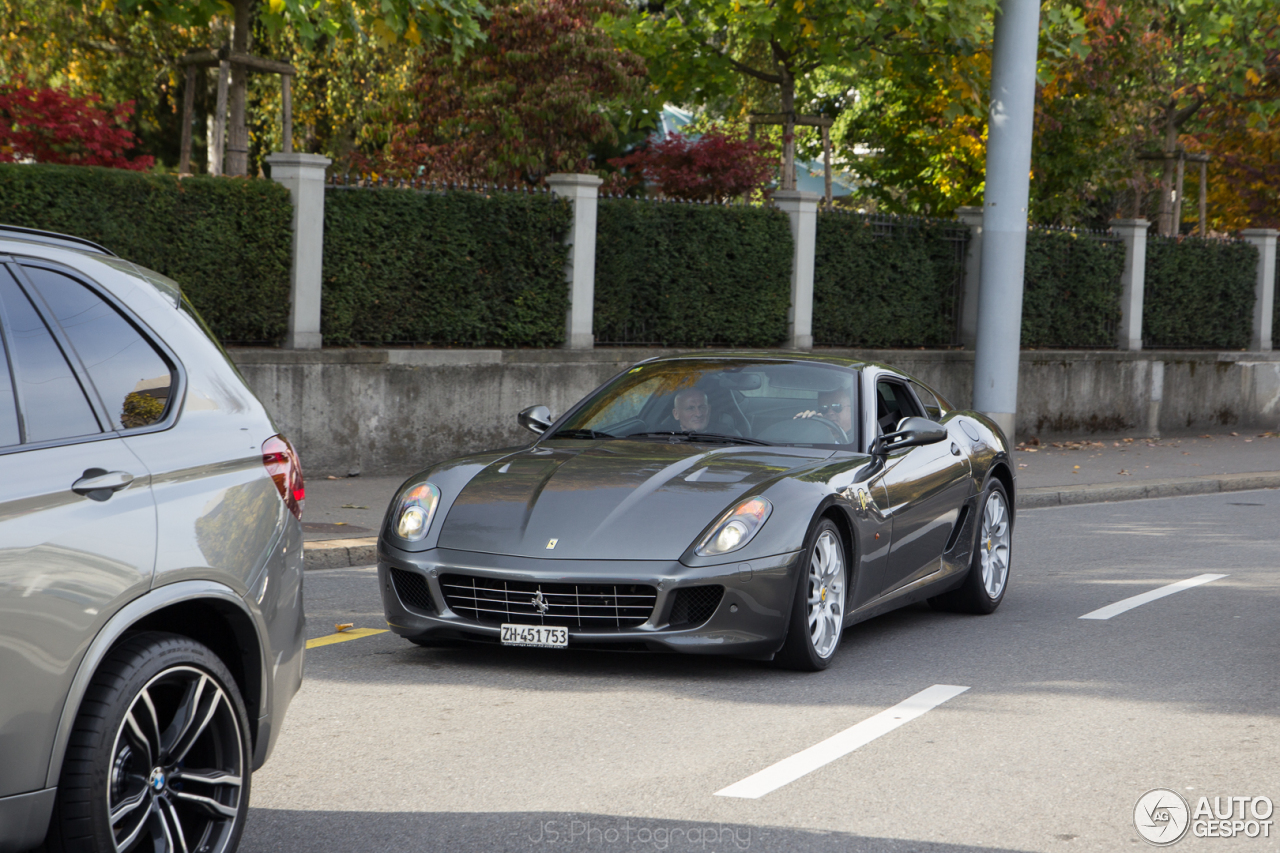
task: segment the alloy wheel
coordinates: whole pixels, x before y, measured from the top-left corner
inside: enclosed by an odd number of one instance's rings
[[[1011,537],[1007,504],[1001,492],[993,490],[988,496],[984,510],[980,544],[983,587],[991,600],[997,600],[1003,592],[1008,574]]]
[[[842,549],[834,533],[830,529],[822,531],[814,545],[810,561],[808,584],[808,627],[814,652],[821,658],[826,658],[833,654],[840,638],[843,620],[845,593],[845,577]]]
[[[107,807],[116,853],[142,849],[175,853],[225,850],[233,836],[244,790],[244,750],[235,708],[218,682],[201,669],[181,664],[164,670],[147,682],[133,700],[114,738],[107,790]]]

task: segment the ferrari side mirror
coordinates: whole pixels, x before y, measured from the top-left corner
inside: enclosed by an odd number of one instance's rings
[[[535,405],[522,410],[518,415],[518,423],[523,427],[537,434],[541,435],[552,425],[553,421],[548,407],[544,405]]]
[[[903,418],[898,424],[896,431],[877,437],[873,444],[871,451],[873,455],[882,455],[890,451],[931,444],[942,441],[948,437],[946,427],[922,417]]]

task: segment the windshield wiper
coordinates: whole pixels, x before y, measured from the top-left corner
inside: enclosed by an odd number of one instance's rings
[[[674,431],[655,431],[628,434],[625,438],[681,438],[687,441],[702,442],[717,442],[734,443],[765,446],[772,446],[771,442],[752,438],[723,434]]]
[[[549,438],[556,439],[586,439],[590,440],[601,439],[615,439],[620,437],[612,434],[583,428],[577,429],[563,429],[558,431]]]

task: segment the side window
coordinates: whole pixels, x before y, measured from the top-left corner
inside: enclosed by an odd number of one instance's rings
[[[52,310],[89,374],[106,407],[115,429],[128,429],[150,425],[162,419],[167,408],[172,378],[170,366],[149,342],[112,306],[83,284],[63,274],[36,267],[26,267],[25,272]]]
[[[18,423],[16,404],[10,367],[4,342],[3,328],[0,324],[0,448],[19,444],[21,439]]]
[[[931,420],[936,421],[941,420],[943,408],[936,396],[929,390],[918,383],[912,382],[911,386],[920,401],[923,405],[925,410],[925,416]]]
[[[896,382],[880,379],[877,383],[877,417],[881,430],[885,433],[892,432],[902,418],[918,415],[915,404],[904,387]]]
[[[4,313],[16,391],[21,404],[25,428],[25,440],[32,443],[100,433],[101,429],[80,385],[57,343],[31,303],[7,270],[0,270],[0,311]]]

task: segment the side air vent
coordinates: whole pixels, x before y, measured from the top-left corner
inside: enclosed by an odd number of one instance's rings
[[[410,608],[429,613],[436,612],[426,580],[421,574],[394,568],[390,568],[391,577],[396,592],[403,604]]]
[[[944,549],[944,552],[949,552],[954,548],[965,525],[968,519],[970,507],[967,503],[960,508],[955,524]]]
[[[670,627],[693,627],[706,622],[713,614],[719,605],[724,593],[724,586],[717,585],[683,587],[676,590],[669,620]]]

